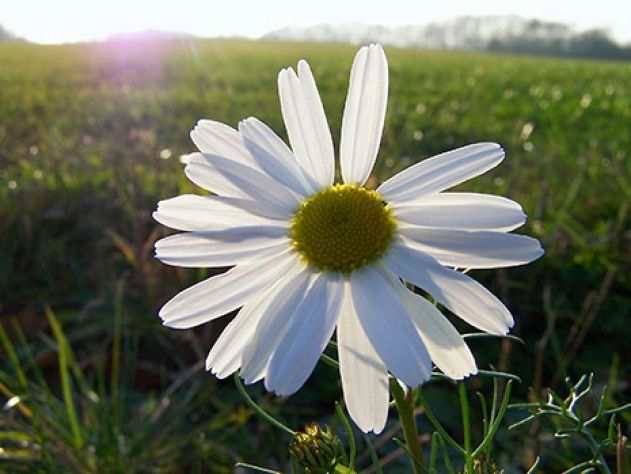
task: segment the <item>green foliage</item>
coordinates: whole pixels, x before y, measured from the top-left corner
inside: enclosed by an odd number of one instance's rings
[[[60,377],[53,382],[47,380],[30,350],[19,327],[13,327],[25,353],[22,359],[6,332],[0,326],[0,338],[3,348],[9,356],[11,368],[0,371],[0,390],[8,399],[0,424],[0,459],[4,468],[14,472],[205,472],[230,472],[236,457],[222,442],[227,433],[215,434],[230,425],[237,426],[248,418],[244,413],[221,412],[211,413],[204,408],[206,395],[199,380],[177,394],[179,382],[174,383],[160,395],[136,393],[131,387],[120,391],[117,386],[130,375],[125,369],[120,373],[113,362],[108,371],[101,360],[88,370],[79,363],[59,322],[51,310],[46,309],[54,339],[45,342],[56,354]],[[114,359],[129,358],[132,354],[115,351],[111,354]],[[205,419],[194,422],[191,418],[198,409]],[[121,346],[114,341],[114,348]]]

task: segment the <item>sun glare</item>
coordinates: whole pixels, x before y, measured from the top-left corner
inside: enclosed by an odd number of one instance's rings
[[[390,0],[387,9],[368,9],[357,1],[341,2],[334,0],[322,0],[316,5],[307,6],[284,0],[271,0],[267,2],[246,1],[235,3],[188,0],[171,3],[113,0],[109,2],[95,1],[60,0],[56,2],[42,2],[24,0],[5,6],[0,24],[18,36],[40,43],[58,43],[102,39],[117,34],[150,29],[179,32],[208,37],[233,36],[259,37],[270,31],[290,26],[296,27],[320,24],[361,23],[387,25],[424,24],[466,15],[512,15],[567,23],[581,29],[596,28],[608,28],[618,41],[631,41],[631,3],[625,0],[603,0],[597,4],[572,2],[568,0],[519,2],[514,0],[490,0],[483,2],[470,2],[463,0],[449,0],[428,6],[424,3],[411,0]]]

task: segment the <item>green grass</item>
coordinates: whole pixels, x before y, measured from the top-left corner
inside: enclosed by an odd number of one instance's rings
[[[140,472],[154,453],[164,470],[226,469],[239,459],[267,465],[286,459],[285,438],[270,444],[270,429],[253,420],[231,384],[190,369],[203,357],[224,323],[220,321],[186,333],[161,328],[156,310],[173,294],[206,275],[208,271],[168,268],[153,259],[153,241],[168,232],[150,219],[158,200],[185,192],[200,192],[185,179],[178,156],[194,150],[187,133],[200,117],[236,125],[240,119],[255,115],[285,137],[276,90],[276,72],[304,57],[311,62],[337,145],[354,46],[199,40],[180,40],[127,48],[101,45],[39,46],[23,44],[0,44],[0,320],[14,343],[17,362],[4,366],[4,385],[10,393],[35,393],[41,398],[23,407],[51,406],[36,422],[13,410],[3,412],[0,427],[16,434],[11,446],[38,445],[40,450],[27,450],[42,470],[63,461],[58,470],[124,466]],[[475,141],[499,141],[507,150],[507,160],[492,172],[463,185],[462,189],[506,195],[522,203],[530,219],[522,231],[541,239],[547,253],[541,261],[523,268],[473,273],[513,310],[524,346],[488,339],[470,342],[481,367],[495,366],[518,374],[524,382],[512,391],[525,399],[528,387],[561,386],[564,376],[593,371],[600,383],[612,382],[611,404],[629,397],[623,376],[631,371],[626,349],[631,315],[631,155],[631,64],[387,49],[390,66],[390,94],[383,143],[374,176],[378,181],[427,156]],[[320,366],[305,390],[282,404],[265,395],[260,402],[296,428],[307,420],[329,418],[341,390],[325,380],[338,377],[333,369]],[[519,441],[507,436],[496,457],[508,466],[522,466],[549,447],[523,432]],[[424,390],[439,403],[455,393],[439,386]],[[66,434],[54,447],[45,431],[58,424]],[[45,308],[51,308],[64,331],[50,332]],[[161,452],[158,442],[148,444],[145,452],[132,449],[152,437],[169,440]],[[10,321],[14,317],[25,336],[22,344]],[[549,469],[553,472],[564,462],[553,457]],[[160,408],[166,392],[172,406]],[[183,446],[196,454],[182,459]],[[30,466],[25,460],[11,466]]]

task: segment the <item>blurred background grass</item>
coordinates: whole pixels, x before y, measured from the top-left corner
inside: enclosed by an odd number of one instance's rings
[[[217,40],[171,39],[58,46],[0,43],[0,319],[5,335],[5,352],[0,387],[8,402],[0,417],[2,456],[9,470],[165,472],[230,472],[237,459],[284,468],[287,441],[252,416],[229,381],[218,381],[204,372],[200,363],[229,317],[188,332],[162,329],[156,312],[177,291],[210,274],[206,271],[165,267],[153,258],[153,242],[170,232],[150,219],[158,200],[186,192],[202,192],[186,180],[178,156],[194,150],[187,133],[199,118],[210,118],[235,126],[242,117],[257,116],[285,138],[276,89],[276,72],[304,57],[312,64],[337,145],[354,46]],[[525,400],[528,388],[562,387],[564,378],[592,371],[598,384],[609,383],[612,403],[630,399],[631,359],[628,354],[631,283],[631,63],[581,61],[387,48],[390,70],[390,96],[382,146],[374,176],[379,181],[432,154],[477,141],[497,141],[505,147],[508,158],[496,169],[460,188],[509,196],[522,204],[530,220],[520,231],[540,238],[547,252],[542,260],[522,268],[473,273],[509,306],[516,318],[515,333],[525,340],[525,346],[495,340],[471,341],[479,365],[514,372],[524,380],[513,392]],[[262,394],[260,403],[297,429],[308,420],[327,420],[341,394],[336,371],[320,366],[303,390],[284,403]],[[535,429],[501,437],[497,457],[510,472],[518,472],[539,454],[551,453],[547,472],[560,471],[574,447],[566,447],[567,455]],[[450,413],[446,400],[456,401],[455,391],[441,384],[426,388],[427,398],[437,400],[436,412],[450,420],[457,435],[458,413]],[[473,379],[472,388],[488,389],[481,380]],[[380,454],[394,450],[385,443]]]

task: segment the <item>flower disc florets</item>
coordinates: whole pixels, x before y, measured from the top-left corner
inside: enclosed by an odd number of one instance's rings
[[[359,186],[338,184],[324,189],[318,193],[304,200],[294,216],[290,232],[294,247],[310,265],[320,270],[348,273],[379,258],[391,243],[396,227],[396,223],[389,207],[377,193]]]

